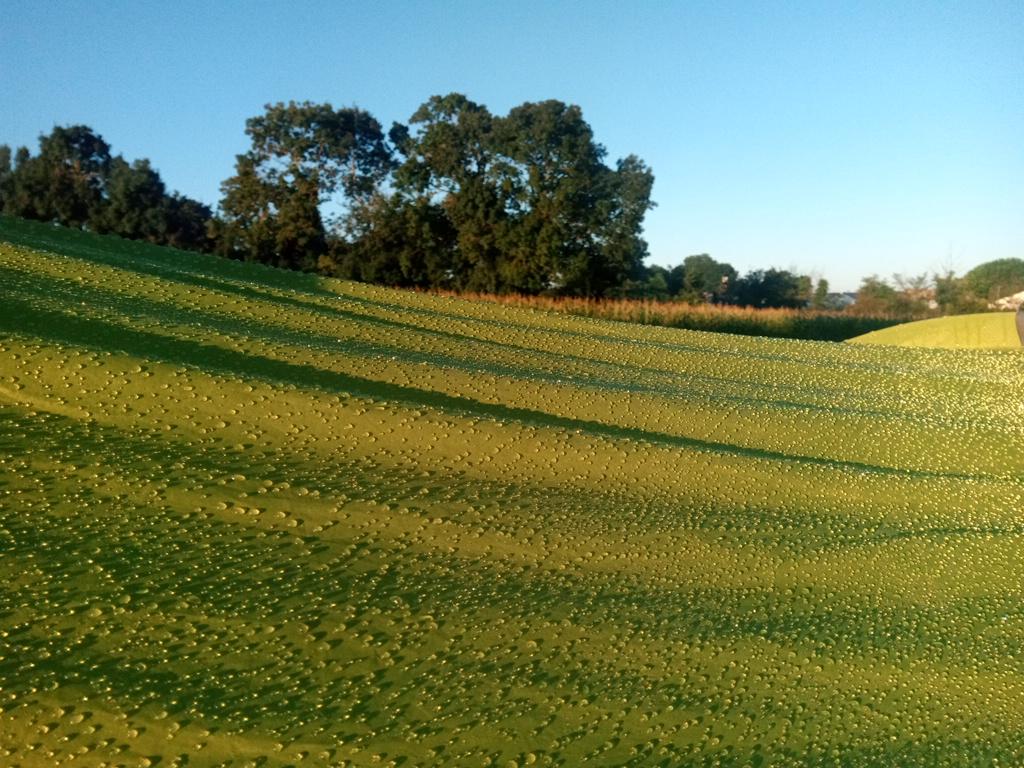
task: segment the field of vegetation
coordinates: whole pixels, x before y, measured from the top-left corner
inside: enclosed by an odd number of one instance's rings
[[[943,317],[902,324],[867,334],[852,340],[856,343],[953,349],[1020,349],[1021,341],[1016,328],[1014,313],[1005,311]]]
[[[811,309],[745,307],[723,304],[692,304],[678,300],[672,301],[648,299],[596,299],[577,297],[553,297],[510,294],[461,294],[465,298],[494,302],[506,306],[522,307],[594,318],[709,332],[811,340],[843,341],[905,322],[906,315],[863,315],[840,311]]]
[[[1019,350],[961,352],[752,338],[625,324],[347,283],[32,224],[0,219],[0,764],[7,766],[349,766],[1012,765],[1024,756],[1024,367]]]

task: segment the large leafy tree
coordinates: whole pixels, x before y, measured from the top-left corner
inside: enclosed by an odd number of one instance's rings
[[[531,293],[552,289],[575,295],[604,295],[624,284],[627,279],[640,277],[647,244],[640,238],[643,217],[649,208],[653,174],[635,155],[618,161],[614,170],[604,164],[605,148],[597,143],[578,106],[552,100],[520,105],[499,121],[498,132],[505,188],[511,191],[508,202],[515,214],[502,266],[507,288]]]
[[[98,216],[103,206],[107,180],[111,165],[110,147],[100,136],[83,124],[65,127],[55,127],[49,135],[41,136],[39,155],[32,157],[26,148],[20,149],[5,198],[5,212],[22,217],[57,221],[67,226],[82,227]]]
[[[76,125],[68,128],[56,127],[49,136],[41,139],[39,161],[44,165],[49,184],[49,203],[56,219],[68,226],[83,226],[98,213],[103,201],[105,186],[111,163],[110,147],[100,136],[84,125]]]
[[[398,195],[379,194],[357,207],[349,218],[350,227],[357,230],[351,242],[335,242],[329,271],[340,276],[389,285],[409,287],[450,287],[452,281],[451,266],[453,262],[456,234],[443,209],[424,195],[408,200]]]
[[[516,216],[504,261],[505,281],[510,289],[533,293],[555,286],[567,288],[571,292],[590,293],[599,259],[601,244],[595,230],[596,218],[610,219],[609,195],[607,169],[602,163],[604,149],[594,141],[590,126],[583,120],[581,109],[553,100],[537,103],[527,103],[513,109],[499,124],[500,145],[506,160],[507,177]]]
[[[148,160],[144,159],[129,163],[118,155],[111,162],[110,173],[106,185],[106,205],[93,219],[93,227],[101,232],[107,232],[131,239],[143,239],[155,242],[163,242],[166,226],[163,204],[166,194],[165,186],[157,172],[153,170]]]
[[[607,202],[602,212],[604,217],[595,222],[598,240],[601,245],[601,260],[594,267],[587,293],[610,294],[617,287],[643,271],[643,259],[648,255],[647,244],[642,237],[644,216],[655,205],[650,198],[654,181],[652,170],[634,154],[617,161],[615,173],[602,173],[609,183]]]
[[[326,250],[326,239],[321,207],[338,199],[349,202],[370,196],[392,168],[392,154],[378,122],[368,113],[355,107],[335,109],[329,104],[289,102],[265,105],[265,113],[247,120],[246,131],[251,140],[251,150],[237,158],[235,175],[223,183],[221,209],[224,218],[218,234],[225,240],[224,249],[241,257],[291,268],[310,268]]]
[[[390,134],[405,159],[395,174],[395,185],[401,201],[433,219],[425,205],[437,205],[448,222],[447,226],[434,228],[454,233],[448,276],[453,286],[460,289],[494,292],[502,288],[499,270],[507,224],[506,193],[502,185],[503,174],[494,136],[494,119],[486,108],[458,93],[431,97],[410,118],[410,128],[395,126]]]
[[[633,156],[619,162],[614,170],[602,163],[606,151],[595,139],[579,108],[554,100],[520,105],[504,117],[493,117],[486,108],[456,93],[432,97],[411,117],[410,128],[396,126],[391,135],[405,158],[394,179],[398,197],[423,209],[423,201],[439,206],[455,235],[448,277],[454,287],[469,290],[526,292],[554,291],[598,296],[612,291],[628,278],[640,273],[647,246],[640,237],[642,218],[649,208],[653,176],[643,163]]]

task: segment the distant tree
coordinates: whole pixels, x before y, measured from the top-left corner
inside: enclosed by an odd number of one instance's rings
[[[970,291],[981,300],[990,301],[1024,290],[1024,260],[1017,258],[1005,258],[984,263],[967,272],[964,278],[965,284]]]
[[[84,227],[98,214],[104,203],[105,187],[111,164],[110,147],[101,137],[86,126],[77,125],[66,127],[55,127],[49,135],[40,137],[40,152],[33,158],[25,147],[19,150],[10,185],[9,197],[5,197],[5,210],[9,213],[26,218],[56,221],[70,227]]]
[[[627,280],[642,281],[646,244],[641,237],[643,216],[649,208],[653,174],[636,156],[621,159],[613,170],[603,163],[605,149],[597,143],[579,108],[556,100],[522,104],[500,118],[459,93],[431,97],[411,118],[410,127],[396,126],[390,136],[405,158],[394,178],[399,199],[418,206],[423,198],[437,204],[456,236],[449,266],[450,284],[457,289],[493,292],[552,293],[598,296],[618,292]]]
[[[151,168],[149,161],[145,159],[137,160],[130,164],[120,156],[111,159],[109,177],[106,183],[106,202],[91,219],[91,227],[99,232],[115,234],[130,239],[142,239],[154,242],[165,242],[166,220],[163,204],[165,196],[165,187],[158,173]]]
[[[247,155],[238,155],[236,163],[236,173],[221,184],[222,199],[220,205],[222,216],[213,224],[212,233],[217,244],[217,252],[222,255],[277,266],[287,266],[278,263],[276,252],[278,226],[276,213],[280,204],[279,186],[266,180],[257,172],[255,159]]]
[[[679,296],[683,290],[685,279],[685,268],[683,264],[678,264],[670,270],[666,280],[670,296],[674,297]]]
[[[440,206],[423,196],[410,200],[404,200],[395,195],[379,194],[359,205],[348,219],[349,227],[355,229],[349,241],[336,241],[320,264],[321,271],[343,277],[389,285],[411,287],[449,287],[456,234]]]
[[[395,173],[395,185],[402,199],[410,204],[422,199],[438,202],[451,230],[456,233],[450,268],[452,286],[457,289],[496,292],[503,286],[499,268],[503,252],[509,249],[508,223],[513,191],[504,168],[499,167],[493,118],[487,108],[470,100],[461,94],[453,93],[443,96],[433,96],[416,110],[410,120],[410,127],[394,126],[390,135],[405,159]],[[520,285],[531,279],[531,264],[513,264],[506,269]]]
[[[174,247],[191,250],[206,251],[212,250],[214,244],[210,236],[210,228],[213,222],[212,212],[209,206],[183,195],[176,193],[165,197],[161,203],[165,225],[163,242]]]
[[[961,279],[959,279],[951,269],[939,274],[933,274],[933,284],[935,288],[935,296],[941,311],[945,314],[955,314],[963,296],[965,288]]]
[[[930,293],[931,280],[928,275],[924,273],[917,275],[906,275],[899,273],[895,273],[892,277],[892,282],[897,290],[906,295],[908,299],[915,299],[919,297]]]
[[[807,275],[797,275],[797,283],[798,287],[797,292],[800,302],[800,306],[810,306],[813,299],[813,280],[811,276]]]
[[[901,312],[908,312],[915,315],[925,314],[937,304],[933,282],[927,273],[916,275],[893,274],[893,279],[899,298],[896,311]]]
[[[933,279],[926,274],[909,276],[894,274],[891,282],[873,275],[863,279],[855,304],[849,310],[856,315],[895,315],[901,317],[924,317],[935,313],[936,305],[944,311],[951,311],[954,302],[960,305],[963,296],[959,283],[950,271],[946,277],[937,276]]]
[[[369,197],[392,169],[392,152],[377,121],[368,113],[355,107],[335,109],[329,104],[288,102],[266,105],[264,114],[248,119],[245,130],[251,141],[250,151],[237,157],[236,174],[223,183],[221,207],[223,222],[217,226],[217,235],[224,240],[220,250],[249,259],[291,268],[311,268],[326,251],[326,236],[320,207],[339,191],[346,202]]]
[[[670,271],[659,265],[652,265],[644,269],[642,279],[627,281],[628,290],[623,294],[632,298],[646,298],[662,300],[670,298],[669,283]]]
[[[48,174],[44,163],[33,157],[28,148],[20,146],[15,155],[14,167],[8,184],[9,192],[5,205],[5,213],[23,218],[53,221],[54,214],[50,199]]]
[[[25,218],[42,218],[35,214],[37,191],[39,198],[45,194],[45,181],[29,180],[33,176],[39,176],[42,169],[40,165],[32,163],[32,156],[28,146],[19,146],[14,154],[14,165],[7,183],[7,197],[5,205],[5,212],[13,216],[21,216]]]
[[[816,284],[811,302],[811,306],[816,309],[823,309],[827,308],[829,289],[829,282],[824,278],[820,278]]]
[[[683,264],[683,295],[690,301],[702,301],[706,300],[717,301],[724,299],[737,280],[737,272],[730,264],[718,262],[707,254],[698,254],[685,257]]]
[[[111,156],[109,145],[88,126],[55,127],[49,135],[41,136],[39,154],[33,157],[26,147],[19,148],[11,168],[9,147],[0,146],[0,209],[10,215],[56,222],[69,226],[196,250],[210,250],[211,242],[206,233],[212,214],[207,206],[178,194],[168,195],[158,172],[144,159],[129,162],[121,156]]]
[[[600,246],[596,264],[591,264],[593,271],[585,285],[586,295],[610,295],[626,280],[642,271],[644,258],[648,255],[647,244],[642,236],[644,215],[656,205],[650,199],[654,181],[653,171],[634,154],[617,161],[615,171],[602,169],[599,175],[606,181],[601,187],[603,202],[595,208],[596,218],[592,218],[590,237]],[[669,289],[666,275],[666,291]]]
[[[877,275],[872,275],[864,278],[858,291],[855,304],[850,308],[854,314],[866,315],[906,314],[909,308],[896,289],[885,280]]]
[[[4,212],[5,208],[13,194],[13,178],[12,155],[9,145],[0,145],[0,213]]]
[[[65,225],[81,227],[97,214],[102,204],[111,161],[110,146],[87,126],[77,125],[66,128],[56,127],[49,136],[41,139],[39,160],[45,165],[49,182],[49,203],[56,219]]]
[[[942,314],[958,314],[985,311],[988,302],[979,298],[970,290],[964,278],[956,276],[952,269],[947,269],[943,273],[933,275],[932,280],[936,300]]]
[[[502,180],[511,191],[510,202],[515,212],[514,226],[509,229],[507,256],[503,261],[505,285],[513,291],[536,293],[556,284],[565,292],[592,295],[604,287],[600,244],[591,235],[595,227],[594,217],[602,215],[601,206],[610,204],[611,194],[601,200],[601,187],[607,168],[601,163],[605,149],[596,143],[580,109],[554,100],[537,103],[526,103],[511,110],[508,116],[498,121],[497,143],[505,161]]]
[[[320,210],[317,185],[314,179],[298,177],[293,184],[293,188],[280,195],[280,204],[276,212],[276,225],[275,260],[279,265],[294,269],[312,269],[316,259],[326,251],[326,235]]]
[[[796,308],[804,305],[805,299],[802,294],[800,277],[786,270],[773,269],[755,270],[747,273],[736,280],[729,294],[729,302],[743,306],[785,308]]]

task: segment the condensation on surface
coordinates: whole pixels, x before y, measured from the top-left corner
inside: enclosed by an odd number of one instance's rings
[[[48,244],[40,235],[39,250],[0,243],[0,762],[5,765],[575,765],[1014,764],[1024,752],[1024,368],[1019,353],[895,349],[724,336],[610,323],[331,281],[99,238]]]

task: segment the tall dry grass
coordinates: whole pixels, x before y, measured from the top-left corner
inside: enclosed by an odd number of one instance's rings
[[[904,322],[913,318],[898,316],[864,316],[841,311],[739,307],[727,305],[692,305],[684,302],[647,299],[597,299],[566,297],[530,296],[511,294],[499,295],[478,293],[462,294],[439,292],[443,294],[519,307],[523,307],[603,319],[713,332],[800,339],[839,341]]]

